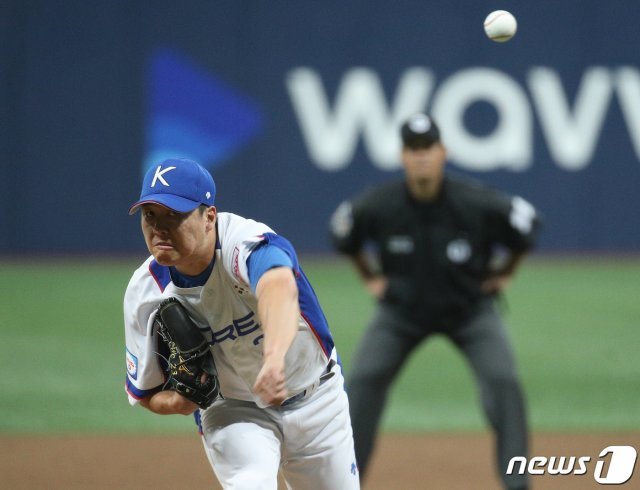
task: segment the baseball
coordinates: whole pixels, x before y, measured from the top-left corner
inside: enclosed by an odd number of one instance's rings
[[[503,10],[497,10],[490,13],[486,18],[484,22],[484,29],[487,36],[492,40],[496,42],[505,42],[511,39],[515,34],[517,30],[517,22],[514,16],[510,12]]]

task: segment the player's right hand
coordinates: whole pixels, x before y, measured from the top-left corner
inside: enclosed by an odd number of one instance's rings
[[[272,360],[267,357],[258,375],[255,383],[253,389],[268,406],[280,406],[288,397],[288,392],[286,387],[284,359],[280,360]]]

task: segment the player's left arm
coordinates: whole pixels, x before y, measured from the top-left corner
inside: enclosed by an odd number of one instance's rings
[[[254,391],[269,405],[279,405],[288,398],[285,373],[285,356],[294,339],[297,332],[300,313],[298,301],[298,291],[292,268],[280,266],[266,271],[257,282],[256,293],[258,300],[258,312],[264,336],[263,343],[263,365],[254,384]]]

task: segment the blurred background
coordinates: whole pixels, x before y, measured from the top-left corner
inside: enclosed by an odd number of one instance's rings
[[[502,1],[456,0],[245,1],[235,0],[78,1],[0,0],[0,353],[2,396],[0,400],[0,450],[12,452],[2,434],[188,432],[193,428],[185,418],[158,418],[127,407],[123,386],[125,372],[121,302],[130,273],[147,255],[136,217],[127,216],[128,206],[137,199],[142,174],[151,165],[168,156],[192,157],[210,169],[218,186],[217,208],[263,221],[295,243],[329,318],[346,370],[372,306],[348,264],[330,250],[327,228],[330,215],[343,199],[370,185],[400,176],[398,126],[411,113],[429,110],[439,122],[450,156],[449,170],[475,177],[530,200],[544,215],[545,226],[536,252],[523,268],[507,298],[506,305],[536,431],[614,431],[636,435],[640,429],[639,301],[640,253],[640,4],[635,0]],[[389,431],[484,431],[484,425],[466,366],[450,347],[436,339],[417,352],[396,388],[384,422]],[[515,39],[503,44],[488,41],[481,26],[486,15],[497,8],[510,10],[520,22]]]
[[[167,155],[192,157],[211,169],[218,184],[218,208],[264,220],[306,252],[327,252],[328,242],[325,230],[329,215],[342,199],[365,186],[392,177],[399,171],[397,126],[410,113],[426,110],[434,112],[450,150],[452,170],[471,173],[533,201],[548,219],[540,251],[636,252],[640,243],[636,210],[640,208],[640,70],[636,18],[640,5],[632,0],[618,0],[613,8],[605,2],[582,0],[528,2],[460,0],[338,1],[156,1],[152,2],[2,1],[2,128],[0,253],[6,254],[132,253],[142,249],[137,220],[127,217],[127,206],[137,198],[142,170]],[[521,23],[516,37],[505,45],[488,41],[481,26],[488,11],[509,7]]]

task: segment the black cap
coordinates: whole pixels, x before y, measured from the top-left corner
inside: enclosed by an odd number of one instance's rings
[[[427,148],[440,141],[440,131],[434,120],[429,116],[423,113],[419,113],[411,116],[401,127],[401,137],[404,146],[412,148]]]

